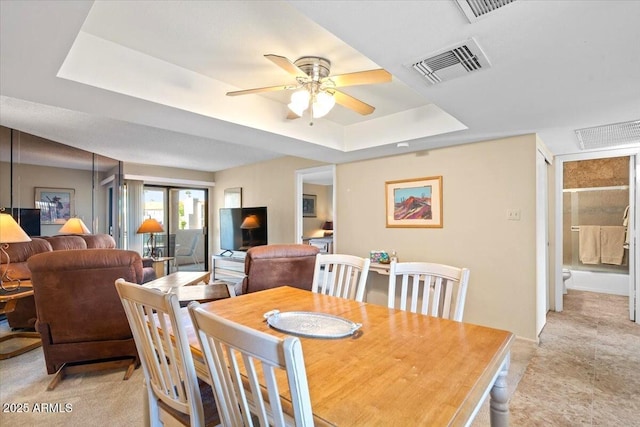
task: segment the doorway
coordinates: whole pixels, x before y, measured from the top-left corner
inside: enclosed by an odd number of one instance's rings
[[[159,257],[168,258],[167,265],[168,272],[177,271],[208,271],[208,240],[207,233],[208,227],[207,220],[208,189],[171,187],[165,186],[145,185],[143,189],[143,206],[144,218],[152,217],[163,225],[163,232],[157,236],[156,245]]]
[[[555,229],[556,263],[556,272],[555,305],[556,311],[562,311],[565,288],[563,284],[563,268],[569,288],[628,295],[629,305],[629,318],[638,323],[638,307],[640,303],[638,292],[638,277],[639,261],[635,238],[637,227],[637,208],[640,197],[637,184],[639,155],[638,150],[608,150],[608,151],[559,156],[556,163],[556,225]],[[587,225],[619,228],[618,233],[626,232],[630,242],[625,244],[622,265],[605,263],[594,260],[582,262],[582,251],[586,249],[586,245],[580,246],[580,229]],[[618,162],[612,175],[624,173],[623,182],[582,183],[576,184],[570,174],[565,177],[565,170],[600,161],[607,163]],[[605,168],[600,167],[593,173],[580,174],[589,179]],[[629,219],[623,224],[624,215]]]
[[[335,165],[328,165],[318,167],[303,169],[296,171],[296,195],[295,234],[297,243],[306,243],[310,244],[312,239],[318,239],[324,250],[335,252],[337,246],[338,226],[335,213],[336,209],[335,196],[335,177],[336,169]]]

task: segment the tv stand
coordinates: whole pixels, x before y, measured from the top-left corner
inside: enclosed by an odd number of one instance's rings
[[[241,280],[245,277],[244,268],[245,256],[235,256],[233,252],[229,251],[225,251],[219,255],[212,255],[212,275],[211,280],[212,282],[218,280],[236,282]],[[231,255],[222,255],[227,252],[231,252]]]

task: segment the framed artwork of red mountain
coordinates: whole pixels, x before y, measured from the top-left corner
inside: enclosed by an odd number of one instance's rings
[[[416,227],[443,228],[442,207],[442,176],[429,177],[403,180],[389,181],[385,182],[386,200],[386,227]]]

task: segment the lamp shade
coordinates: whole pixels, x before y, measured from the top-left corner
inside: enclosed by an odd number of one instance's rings
[[[322,226],[322,230],[333,230],[333,222],[331,221],[325,221]]]
[[[164,230],[161,224],[156,220],[152,218],[148,218],[141,224],[137,231],[137,234],[163,232]]]
[[[289,105],[288,103],[288,108],[292,111],[299,116],[302,116],[305,110],[308,108],[310,96],[309,92],[305,89],[298,91],[294,92],[291,96],[291,101]]]
[[[260,225],[258,219],[256,215],[248,215],[243,221],[240,227],[242,229],[256,229],[260,227]]]
[[[11,215],[4,213],[0,214],[0,243],[10,243],[27,242],[32,240],[24,231]]]
[[[291,95],[291,101],[288,105],[289,109],[299,116],[302,116],[305,110],[306,110],[311,106],[313,118],[319,118],[324,116],[335,106],[335,99],[333,95],[323,90],[316,91],[315,89],[310,88],[306,88],[295,92]],[[311,90],[315,93],[312,99]]]
[[[91,234],[91,232],[88,228],[80,218],[70,218],[60,229],[58,233],[61,234]]]
[[[317,94],[312,106],[313,110],[313,118],[320,118],[324,116],[334,107],[335,103],[335,98],[327,92],[322,91]]]

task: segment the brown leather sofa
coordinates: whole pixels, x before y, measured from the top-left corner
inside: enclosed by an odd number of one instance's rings
[[[245,278],[242,283],[242,294],[249,293],[280,286],[290,286],[308,290],[311,290],[316,256],[319,252],[318,248],[310,245],[298,244],[277,244],[252,247],[248,250],[245,259]]]
[[[27,263],[31,274],[37,314],[36,329],[41,335],[46,367],[49,374],[55,373],[66,364],[76,365],[81,363],[112,361],[116,359],[129,359],[128,365],[138,364],[136,347],[128,322],[114,284],[118,277],[137,284],[143,280],[142,259],[137,252],[118,249],[93,249],[43,252],[30,257]]]
[[[31,242],[15,243],[10,244],[7,250],[11,262],[9,266],[9,274],[12,278],[22,280],[31,280],[31,273],[27,265],[27,260],[32,256],[39,253],[63,250],[96,249],[111,249],[116,248],[116,241],[108,234],[96,234],[94,235],[62,235],[39,237],[33,237]],[[7,314],[8,325],[13,329],[34,328],[36,312],[33,296],[19,299],[13,312]],[[155,279],[156,275],[150,260],[148,264],[144,266],[142,283]],[[0,275],[7,267],[7,260],[3,253],[0,259]]]

